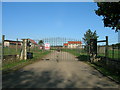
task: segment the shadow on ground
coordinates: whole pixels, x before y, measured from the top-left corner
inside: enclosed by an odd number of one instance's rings
[[[86,87],[101,88],[96,85],[102,85],[103,87],[106,86],[110,86],[110,84],[105,83],[97,81],[95,82],[94,86],[91,86],[90,81],[92,78],[90,76],[85,78],[86,79],[77,79],[79,78],[75,76],[75,75],[74,73],[70,79],[63,78],[65,77],[63,76],[59,73],[56,71],[52,72],[54,71],[42,71],[41,73],[37,73],[37,74],[31,71],[24,71],[22,72],[19,71],[15,72],[5,76],[3,76],[3,81],[2,86],[3,90],[5,88],[61,88],[59,87],[63,88],[61,87],[66,88],[75,88],[79,86],[79,87],[82,86],[80,87],[84,87],[88,86]],[[94,72],[94,71],[90,74],[96,75],[99,74]],[[78,84],[80,85],[77,85]]]
[[[66,71],[62,72],[62,70],[60,70],[61,68],[56,69],[57,68],[56,66],[54,71],[54,69],[49,69],[49,66],[48,68],[43,70],[44,71],[35,70],[37,71],[30,69],[32,70],[22,71],[17,71],[13,73],[8,73],[10,74],[3,75],[2,82],[3,80],[2,84],[2,88],[78,88],[83,87],[85,88],[90,87],[97,88],[106,87],[110,87],[111,85],[111,84],[104,80],[99,80],[100,78],[104,78],[99,74],[100,73],[93,70],[92,71],[88,70],[88,67],[85,67],[77,72],[74,72],[75,70],[72,71],[72,65],[71,67],[67,67],[71,69],[69,70],[66,68],[62,68],[63,69],[66,69]],[[80,61],[88,61],[88,56],[86,55],[79,55],[81,56],[77,57],[79,60]],[[66,72],[68,72],[69,72],[70,76],[68,79],[68,77],[67,77]],[[82,73],[88,74],[90,75],[86,75],[82,76],[83,75]],[[94,80],[94,78],[98,78],[93,82],[92,80]],[[86,72],[88,73],[85,73]]]
[[[66,78],[62,78],[64,77],[62,76],[56,71],[57,72],[48,71],[44,71],[39,74],[37,74],[31,71],[22,71],[24,72],[16,71],[18,72],[10,73],[11,74],[4,76],[3,74],[2,82],[3,80],[2,86],[3,90],[5,88],[45,88],[47,87],[52,88],[56,88],[61,87],[61,86],[65,88],[68,87],[75,87],[75,83],[71,81],[69,81],[69,85],[64,83],[65,79]]]
[[[3,76],[3,80],[2,87],[4,88],[8,87],[6,88],[21,88],[25,87],[26,88],[37,87],[41,88],[39,87],[57,87],[57,84],[62,82],[63,80],[61,76],[57,74],[57,72],[54,73],[54,76],[52,72],[48,71],[43,71],[42,73],[38,74],[38,75],[31,71],[27,71],[19,72],[21,71],[9,74],[9,76]]]
[[[88,61],[89,60],[89,56],[87,55],[80,55],[77,57],[75,58],[78,58],[78,61]]]

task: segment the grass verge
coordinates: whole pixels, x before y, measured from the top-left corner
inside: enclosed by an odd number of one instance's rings
[[[89,62],[85,62],[88,64],[93,67],[105,76],[106,76],[112,80],[120,84],[120,77],[117,73],[117,75],[111,72],[105,68],[97,66],[97,65],[93,63],[93,64]]]
[[[2,68],[1,69],[3,73],[4,74],[15,71],[29,64],[31,64],[39,60],[45,56],[46,55],[50,53],[50,51],[40,51],[38,52],[34,52],[33,57],[32,59],[22,60],[14,60],[11,62],[9,62],[2,64]]]
[[[90,63],[89,60],[89,56],[85,53],[79,53],[76,51],[71,49],[69,50],[65,49],[67,50],[63,50],[63,51],[68,52],[76,56],[77,56],[78,60],[84,62],[93,67],[105,76],[106,76],[112,80],[118,83],[120,83],[120,75],[116,74],[113,72],[112,72],[109,70],[103,67],[101,67],[98,65],[94,63]],[[99,62],[96,63],[101,64]]]

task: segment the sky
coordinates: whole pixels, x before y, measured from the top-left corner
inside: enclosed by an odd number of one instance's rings
[[[109,39],[109,44],[116,43],[118,42],[118,33],[114,33],[116,32],[110,28],[105,28],[102,19],[103,18],[96,15],[94,10],[97,10],[98,7],[97,7],[96,3],[92,2],[3,2],[2,5],[2,34],[4,34],[6,39],[12,40],[16,40],[17,37],[19,40],[23,38],[30,38],[35,40],[39,40],[43,38],[59,37],[66,38],[73,38],[78,40],[82,40],[83,37],[85,32],[89,29],[93,30],[92,31],[96,30],[99,37],[98,40],[104,40],[107,35]]]

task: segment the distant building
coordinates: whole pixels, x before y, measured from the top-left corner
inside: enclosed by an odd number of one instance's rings
[[[80,41],[68,41],[68,43],[64,43],[64,48],[82,48],[82,42]]]
[[[64,47],[68,47],[68,43],[64,43]]]
[[[30,39],[27,40],[31,42],[31,47],[34,47],[39,45],[34,41],[35,40]]]
[[[4,47],[6,47],[15,48],[17,43],[18,47],[21,47],[22,45],[22,41],[18,41],[8,40],[4,40]],[[38,45],[34,40],[30,39],[27,40],[30,41],[31,47],[34,47]]]
[[[9,47],[14,48],[16,44],[17,44],[19,48],[22,44],[22,41],[16,41],[8,40],[4,40],[4,47]]]

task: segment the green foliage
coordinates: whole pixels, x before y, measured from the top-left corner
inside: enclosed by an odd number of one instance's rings
[[[120,43],[116,43],[115,45],[119,45],[120,47]]]
[[[115,29],[115,31],[116,31],[120,30],[120,8],[119,10],[120,6],[120,2],[97,2],[98,10],[95,10],[95,13],[99,16],[103,16],[104,27],[112,27],[110,28]]]
[[[41,40],[38,42],[39,45],[43,45],[44,44],[43,40]]]
[[[84,35],[83,39],[85,44],[88,45],[90,44],[90,39],[97,39],[99,36],[98,37],[96,31],[92,32],[90,29],[87,31],[86,32]]]
[[[83,49],[78,49],[80,50],[76,49],[62,49],[62,51],[70,53],[74,55],[78,58],[79,61],[88,61],[89,60],[89,56],[85,50]]]

